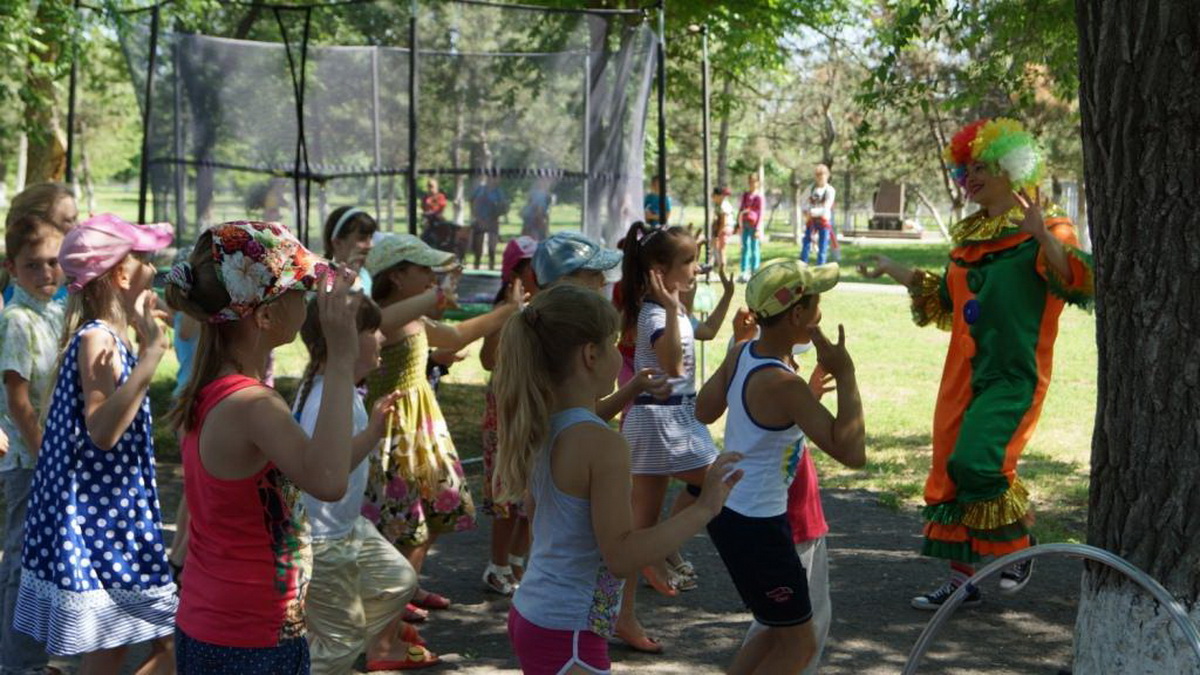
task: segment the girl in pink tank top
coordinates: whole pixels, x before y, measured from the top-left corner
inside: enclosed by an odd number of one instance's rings
[[[330,355],[324,377],[331,390],[351,390],[358,345],[355,323],[356,302],[349,293],[354,275],[332,271],[328,264],[304,248],[283,226],[273,223],[235,222],[219,225],[201,235],[188,261],[177,264],[167,277],[167,302],[203,323],[191,381],[171,413],[172,423],[185,434],[182,446],[186,496],[190,510],[187,576],[176,618],[176,654],[179,673],[309,673],[309,652],[304,636],[304,597],[311,560],[299,496],[301,489],[323,500],[338,500],[346,490],[351,458],[351,400],[347,397],[324,397],[312,438],[297,424],[282,397],[261,383],[270,350],[293,341],[305,316],[304,291],[315,291]]]

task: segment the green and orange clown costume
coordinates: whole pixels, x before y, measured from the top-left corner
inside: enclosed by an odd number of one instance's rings
[[[1028,493],[1017,474],[1017,462],[1036,426],[1050,381],[1059,317],[1066,303],[1089,308],[1093,294],[1091,257],[1079,249],[1073,224],[1060,210],[1050,207],[1044,213],[1046,228],[1065,245],[1071,276],[1065,280],[1045,261],[1038,242],[1011,221],[1023,218],[1019,207],[1001,217],[989,217],[984,209],[955,224],[950,231],[954,245],[943,275],[917,270],[911,289],[913,319],[919,326],[933,325],[952,332],[933,421],[933,461],[925,489],[923,554],[969,564],[985,556],[1000,556],[1029,546],[1029,534],[1023,520],[1029,510]],[[996,119],[971,124],[954,137],[946,158],[965,173],[967,163],[983,161],[1008,175],[1015,189],[1025,191],[1037,184],[1042,160],[1032,137],[1014,120]]]

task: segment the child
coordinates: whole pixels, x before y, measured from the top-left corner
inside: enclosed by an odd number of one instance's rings
[[[828,182],[830,175],[829,168],[823,164],[818,164],[815,169],[815,183],[810,188],[807,204],[804,209],[806,217],[806,228],[800,258],[804,263],[809,261],[811,248],[814,239],[818,239],[817,265],[825,264],[830,243],[837,248],[836,235],[832,228],[832,219],[836,194],[835,188]]]
[[[715,213],[712,225],[712,235],[713,247],[716,254],[716,267],[718,271],[723,271],[726,266],[726,257],[725,253],[728,237],[732,230],[735,216],[733,207],[729,200],[730,190],[726,187],[718,187],[713,190],[712,201],[715,208]]]
[[[369,465],[363,461],[385,435],[385,419],[399,394],[379,398],[369,418],[360,393],[352,388],[345,391],[353,406],[353,466],[345,496],[335,502],[325,502],[305,493],[303,503],[309,518],[313,543],[313,573],[305,612],[314,673],[349,673],[359,654],[366,650],[367,671],[422,668],[438,662],[437,656],[425,648],[415,629],[400,618],[417,585],[417,578],[409,562],[360,514]],[[325,390],[324,374],[329,355],[321,326],[320,307],[312,302],[300,332],[311,359],[301,382],[295,408],[301,425],[309,435],[314,432]],[[382,315],[375,302],[361,297],[356,319],[359,358],[355,363],[353,381],[360,381],[379,366]]]
[[[172,672],[169,642],[176,606],[175,590],[162,540],[160,510],[155,478],[154,447],[148,388],[168,345],[151,285],[155,270],[143,256],[168,246],[173,238],[170,225],[134,226],[108,213],[82,223],[65,236],[57,258],[70,289],[55,379],[26,515],[21,580],[13,627],[43,642],[51,655],[83,654],[81,673],[106,673],[120,670],[128,644],[155,639],[150,657],[142,672]],[[131,324],[137,334],[138,352],[136,358],[126,337]]]
[[[12,227],[17,220],[31,215],[40,217],[48,221],[64,235],[76,226],[78,218],[78,209],[71,189],[63,183],[47,182],[30,186],[18,193],[12,200],[5,219],[6,227]],[[3,291],[3,300],[0,304],[0,309],[13,298],[14,288],[9,282],[9,272],[0,273],[0,287]],[[61,303],[65,303],[67,290],[60,284],[54,299]]]
[[[646,193],[643,201],[644,221],[647,225],[654,227],[664,227],[669,222],[672,209],[672,203],[670,197],[662,194],[660,175],[654,175],[651,180],[650,190]]]
[[[729,673],[798,673],[808,664],[816,650],[806,575],[793,544],[787,513],[787,493],[801,459],[801,439],[805,435],[845,465],[858,468],[865,463],[865,432],[861,403],[842,329],[834,346],[820,333],[820,294],[837,284],[837,265],[810,268],[796,261],[779,261],[762,268],[749,282],[746,298],[761,328],[761,337],[732,350],[712,378],[705,384],[697,400],[697,418],[703,423],[714,423],[727,408],[726,446],[745,455],[744,483],[734,489],[723,511],[708,525],[708,532],[740,595],[757,621],[768,628],[750,637],[737,654]],[[811,337],[821,365],[838,383],[838,414],[836,418],[818,403],[809,386],[787,363],[795,345]]]
[[[422,316],[398,325],[384,325],[383,366],[368,377],[367,406],[398,388],[404,393],[395,406],[394,437],[378,458],[372,458],[363,515],[376,524],[385,537],[403,552],[419,575],[427,553],[440,534],[474,528],[475,511],[450,434],[426,376],[428,346],[458,350],[492,332],[518,308],[523,291],[520,283],[513,283],[505,302],[489,313],[451,326]],[[385,234],[372,249],[365,263],[373,278],[373,296],[386,315],[393,306],[434,292],[438,299],[433,315],[437,315],[454,301],[435,282],[434,267],[445,267],[454,261],[453,254],[435,250],[411,234]],[[422,609],[446,609],[451,601],[420,587],[413,596],[413,604]],[[410,620],[422,618],[417,612],[411,612]]]
[[[763,235],[762,226],[763,196],[759,190],[759,177],[755,172],[748,175],[748,189],[741,194],[735,230],[741,229],[741,256],[739,281],[744,282],[759,268],[761,259],[760,245]]]
[[[201,335],[191,380],[172,412],[173,425],[185,434],[181,449],[190,515],[187,574],[176,618],[176,649],[179,673],[308,673],[309,661],[303,606],[311,561],[299,489],[326,501],[338,501],[346,492],[351,461],[352,404],[349,396],[323,396],[311,439],[297,422],[279,394],[261,382],[269,350],[292,341],[305,318],[304,291],[316,290],[329,355],[323,372],[325,385],[336,392],[352,390],[358,342],[354,319],[356,304],[349,292],[355,276],[350,272],[335,273],[278,223],[240,222],[220,224],[200,234],[189,260],[172,267],[165,292],[172,307],[202,322]]]
[[[368,298],[371,292],[371,278],[364,265],[378,227],[374,218],[366,212],[356,207],[342,206],[330,213],[324,224],[322,236],[325,256],[334,263],[348,268],[356,272],[359,277],[358,286]]]
[[[706,427],[695,419],[695,373],[694,330],[678,296],[694,286],[697,269],[695,240],[681,227],[649,228],[635,222],[626,237],[621,289],[624,332],[635,336],[634,370],[653,367],[665,372],[673,389],[670,397],[662,401],[639,396],[623,419],[622,430],[631,447],[634,521],[637,527],[651,527],[658,521],[670,477],[686,482],[694,495],[703,481],[707,469],[719,453]],[[637,650],[658,653],[662,645],[645,636],[634,610],[636,584],[628,584],[617,632]],[[644,571],[647,580],[663,594],[676,595],[670,583],[664,559]],[[723,321],[734,287],[726,280],[724,296],[712,319],[717,327]]]
[[[42,437],[41,418],[47,402],[48,384],[53,375],[63,321],[63,305],[51,301],[59,286],[58,254],[64,236],[46,217],[28,215],[9,224],[5,234],[7,257],[5,267],[13,280],[13,295],[0,314],[0,370],[3,374],[4,387],[0,397],[0,430],[11,440],[7,452],[0,454],[0,485],[3,489],[7,525],[0,571],[0,672],[25,672],[44,668],[48,662],[44,647],[26,634],[12,629],[14,612],[20,583],[22,546],[27,503]]]
[[[591,288],[599,293],[607,284],[606,273],[620,265],[622,260],[622,253],[605,247],[578,232],[566,231],[557,233],[539,243],[532,263],[538,287],[545,288],[564,280]]]
[[[484,472],[483,491],[483,512],[493,518],[491,534],[491,559],[482,577],[485,588],[505,596],[512,595],[524,570],[526,553],[529,545],[528,521],[523,508],[523,498],[505,502],[495,498],[504,490],[494,485],[496,454],[498,439],[498,422],[494,392],[490,380],[485,393],[485,410],[482,427],[482,437]],[[495,299],[495,306],[503,303],[511,285],[519,281],[531,296],[536,294],[537,287],[531,263],[538,246],[537,241],[529,236],[520,236],[509,241],[502,256],[502,286]],[[480,354],[481,366],[490,373],[495,367],[500,335],[498,330],[485,337]]]
[[[816,647],[812,658],[802,675],[813,675],[819,671],[820,661],[831,624],[831,606],[826,535],[828,531],[820,498],[817,472],[810,449],[801,436],[801,455],[794,479],[788,489],[787,516],[795,549],[805,571],[812,614],[812,623]],[[742,307],[734,320],[734,332],[730,347],[758,338],[759,332],[752,312]],[[818,364],[813,370],[808,381],[809,387],[818,401],[826,394],[835,390],[832,377]],[[794,345],[791,357],[785,360],[793,369],[797,369],[797,358],[814,347],[810,338],[803,338],[807,341]],[[753,620],[744,642],[767,628]]]
[[[727,472],[740,457],[733,452],[719,459],[707,477],[700,500],[686,511],[652,528],[634,530],[630,508],[629,451],[621,436],[608,428],[595,411],[595,401],[610,392],[621,360],[615,344],[620,322],[614,307],[600,295],[570,284],[540,292],[521,313],[510,318],[502,334],[495,385],[501,424],[501,447],[515,450],[500,453],[499,478],[509,498],[529,492],[534,534],[530,565],[516,593],[508,622],[509,637],[524,673],[531,675],[574,672],[608,672],[609,662],[606,638],[612,635],[624,577],[674,551],[717,512],[731,487],[740,479],[740,471]]]

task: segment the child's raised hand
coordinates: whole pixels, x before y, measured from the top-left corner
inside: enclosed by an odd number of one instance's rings
[[[705,508],[715,517],[722,509],[732,489],[742,478],[744,471],[740,469],[734,469],[732,465],[744,457],[739,453],[733,452],[726,452],[721,454],[709,468],[698,501]]]
[[[519,278],[515,278],[509,286],[508,291],[503,302],[507,305],[510,305],[513,309],[517,310],[521,309],[525,299],[525,291],[522,282]]]
[[[375,436],[382,437],[385,432],[388,416],[392,414],[396,402],[404,393],[400,390],[395,390],[377,400],[373,405],[369,421],[369,428]]]
[[[879,255],[874,255],[865,260],[857,264],[857,270],[862,276],[872,279],[878,278],[887,273],[887,269],[891,265],[892,261],[885,256]]]
[[[810,389],[817,400],[820,400],[827,393],[833,392],[836,388],[833,375],[827,371],[818,363],[811,374],[808,383]]]
[[[4,457],[7,453],[9,449],[9,438],[5,432],[0,428],[0,457]]]
[[[735,284],[732,276],[728,275],[724,267],[718,268],[718,273],[722,288],[723,296],[731,298],[735,290]]]
[[[733,336],[735,343],[739,343],[756,338],[756,320],[754,315],[747,307],[741,307],[735,313],[733,321]]]
[[[671,395],[672,387],[666,375],[662,370],[655,368],[644,368],[639,371],[634,379],[638,391],[643,394],[648,394],[660,400],[664,400]]]
[[[838,342],[833,345],[817,325],[809,325],[809,331],[814,347],[817,352],[818,366],[837,379],[853,373],[854,365],[845,345],[845,336],[844,325],[838,324]]]
[[[663,273],[658,270],[652,269],[649,276],[650,288],[649,295],[651,299],[659,304],[669,311],[678,312],[680,305],[678,289],[668,290],[666,286]]]
[[[146,289],[141,295],[135,305],[134,329],[137,336],[139,347],[139,357],[152,351],[160,356],[166,352],[169,347],[167,336],[160,322],[166,321],[168,316],[165,311],[157,308],[157,296],[152,290]]]
[[[341,357],[345,363],[353,363],[358,357],[358,341],[356,316],[361,300],[361,295],[350,293],[356,275],[348,270],[331,268],[317,280],[317,302],[321,326],[328,348],[327,352],[333,358]]]

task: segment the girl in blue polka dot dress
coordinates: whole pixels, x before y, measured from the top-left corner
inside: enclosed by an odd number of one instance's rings
[[[70,290],[64,325],[64,350],[60,355],[42,443],[30,491],[14,627],[44,643],[49,654],[84,654],[80,673],[119,673],[128,644],[153,640],[150,658],[138,673],[169,673],[175,670],[171,642],[177,600],[161,532],[161,516],[155,479],[154,450],[148,388],[168,344],[151,284],[155,272],[145,257],[173,241],[170,226],[136,226],[106,214],[83,223],[66,236],[58,257]],[[126,335],[130,326],[137,332],[137,357]]]

